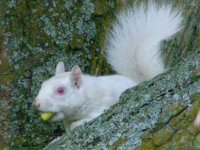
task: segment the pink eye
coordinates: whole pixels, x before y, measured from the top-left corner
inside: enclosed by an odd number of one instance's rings
[[[64,87],[60,87],[56,89],[56,91],[59,95],[63,95],[65,92],[65,88]]]

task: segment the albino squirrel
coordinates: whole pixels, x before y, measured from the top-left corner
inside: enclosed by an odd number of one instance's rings
[[[117,15],[117,22],[112,26],[112,30],[108,38],[106,52],[107,61],[119,75],[102,76],[98,77],[83,74],[79,66],[74,66],[71,71],[65,72],[64,66],[63,62],[59,62],[56,67],[55,76],[43,82],[40,90],[33,104],[36,109],[43,112],[52,112],[56,114],[50,121],[57,121],[66,119],[70,129],[72,129],[85,123],[95,118],[103,113],[106,109],[110,108],[113,104],[117,103],[122,92],[129,88],[134,86],[144,81],[151,79],[164,71],[163,61],[160,53],[160,45],[163,40],[166,40],[177,33],[181,28],[182,17],[180,10],[172,9],[171,5],[166,5],[159,6],[154,3],[149,3],[147,6],[143,4],[132,7]]]

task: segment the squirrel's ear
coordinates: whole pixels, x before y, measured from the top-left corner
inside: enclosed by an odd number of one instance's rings
[[[82,72],[79,66],[77,65],[73,67],[71,71],[71,79],[73,86],[76,86],[74,87],[79,88],[81,84],[81,80]]]
[[[57,75],[65,72],[64,62],[63,64],[63,62],[59,62],[56,67],[56,71],[55,74]]]

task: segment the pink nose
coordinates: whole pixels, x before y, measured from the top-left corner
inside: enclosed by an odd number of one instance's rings
[[[33,105],[34,108],[39,109],[40,105],[40,103],[34,102]]]

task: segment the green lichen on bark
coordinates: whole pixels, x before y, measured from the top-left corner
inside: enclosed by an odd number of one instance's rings
[[[194,148],[198,150],[200,149],[200,134],[198,134],[195,138],[194,143],[195,148],[194,146]]]
[[[3,0],[2,5],[5,13],[2,25],[3,25],[5,36],[5,42],[9,63],[14,66],[14,70],[19,72],[19,77],[25,71],[38,66],[58,51],[64,51],[70,53],[76,52],[78,51],[81,56],[76,60],[81,59],[83,64],[87,65],[85,71],[95,74],[101,74],[106,71],[108,67],[102,54],[100,54],[101,60],[93,58],[99,58],[99,49],[104,47],[102,38],[105,37],[105,27],[109,26],[106,23],[110,20],[104,21],[102,20],[110,15],[109,19],[112,15],[112,10],[108,4],[104,6],[110,11],[104,12],[100,15],[95,11],[94,4],[89,0],[78,2],[68,0],[64,0],[59,2],[55,1],[35,1],[29,2],[24,0],[16,1],[15,0],[7,1]],[[32,61],[32,66],[26,65],[30,61],[30,57]],[[105,23],[103,26],[100,26],[101,21]],[[88,63],[92,61],[92,66]],[[97,70],[94,72],[94,67]],[[94,66],[95,63],[99,65]],[[99,36],[98,33],[102,33]]]
[[[165,59],[165,62],[166,66],[171,67],[172,67],[179,62],[184,58],[188,56],[193,54],[196,49],[200,47],[200,27],[199,29],[200,21],[199,19],[200,15],[200,4],[198,0],[191,0],[193,1],[187,0],[176,0],[178,1],[174,2],[175,5],[180,7],[181,10],[183,10],[183,18],[184,16],[183,27],[184,27],[182,31],[174,40],[167,42],[167,44],[163,46],[164,51],[163,51]]]
[[[81,3],[69,1],[64,1],[60,2],[54,1],[38,1],[28,2],[23,0],[19,1],[10,1],[5,1],[4,3],[7,10],[5,13],[5,18],[3,24],[5,32],[5,39],[6,49],[8,49],[7,53],[9,56],[9,62],[13,65],[15,70],[19,70],[20,72],[31,69],[29,65],[23,65],[30,62],[29,61],[31,57],[33,67],[36,66],[53,55],[57,51],[68,51],[68,49],[74,50],[78,49],[80,53],[89,53],[89,45],[91,45],[91,40],[95,35],[95,23],[91,20],[92,14],[94,10],[93,5],[89,0]],[[86,63],[90,56],[84,55],[84,60]]]

